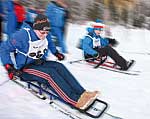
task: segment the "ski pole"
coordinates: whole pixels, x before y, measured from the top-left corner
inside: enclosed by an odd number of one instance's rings
[[[0,83],[0,86],[2,86],[11,80],[9,79],[7,80],[3,81],[5,82]]]
[[[97,57],[93,57],[89,58],[83,59],[71,61],[69,62],[70,64],[82,61],[91,60],[97,59],[95,58]]]

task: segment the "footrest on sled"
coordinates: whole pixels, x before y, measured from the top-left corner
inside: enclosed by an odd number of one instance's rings
[[[101,100],[97,99],[89,106],[89,107],[84,110],[80,110],[76,108],[76,109],[80,111],[82,113],[86,114],[86,115],[91,117],[94,118],[99,118],[101,115],[102,117],[102,115],[105,111],[107,109],[108,105],[107,103]],[[37,85],[33,83],[29,82],[28,83],[28,88],[35,87],[37,89],[38,89],[39,94],[42,95],[44,93],[48,94],[50,99],[52,99],[52,97],[61,101],[67,104],[69,104],[65,102],[56,95],[53,93],[43,89],[40,85]],[[75,107],[70,106],[73,108],[75,108]]]
[[[108,107],[108,104],[105,102],[101,100],[97,99],[86,109],[84,110],[78,110],[93,118],[99,118],[101,115],[102,117],[102,115]]]

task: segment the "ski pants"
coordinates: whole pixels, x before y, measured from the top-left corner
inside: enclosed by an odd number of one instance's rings
[[[121,67],[122,69],[126,69],[127,67],[127,61],[121,56],[115,51],[117,50],[115,50],[111,47],[110,46],[106,46],[106,47],[95,49],[99,54],[101,58],[103,56],[108,56],[112,58],[116,64],[117,65]]]
[[[40,83],[46,84],[50,90],[51,90],[55,93],[62,99],[66,102],[74,106],[75,106],[77,102],[81,95],[85,90],[79,83],[75,78],[64,65],[58,62],[54,61],[45,61],[44,63],[40,65],[36,65],[32,64],[23,69],[23,73],[21,76],[24,81],[36,81]]]

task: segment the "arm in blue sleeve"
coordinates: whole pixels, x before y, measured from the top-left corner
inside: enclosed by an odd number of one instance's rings
[[[104,38],[100,37],[101,41],[101,46],[105,46],[104,47],[109,45],[109,40],[106,38]]]
[[[94,50],[92,45],[92,41],[91,38],[87,37],[85,37],[82,42],[82,47],[84,52],[90,55],[94,55],[97,54],[97,51]]]
[[[23,35],[20,31],[20,33],[17,32],[16,34],[15,32],[12,38],[8,40],[3,42],[0,46],[0,54],[1,60],[4,65],[7,64],[13,64],[10,54],[11,52],[15,52],[17,48],[18,50],[21,46],[21,42],[23,42],[21,38]]]
[[[11,50],[13,53],[15,49],[13,47],[10,41],[8,40],[4,42],[0,45],[0,54],[1,60],[4,65],[7,64],[13,64],[13,63],[11,59],[11,55],[10,57]]]

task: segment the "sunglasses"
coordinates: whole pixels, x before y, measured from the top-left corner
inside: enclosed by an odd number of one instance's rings
[[[103,28],[94,28],[94,30],[104,31],[103,30]]]
[[[44,35],[49,33],[49,31],[40,31],[39,30],[40,34]]]

